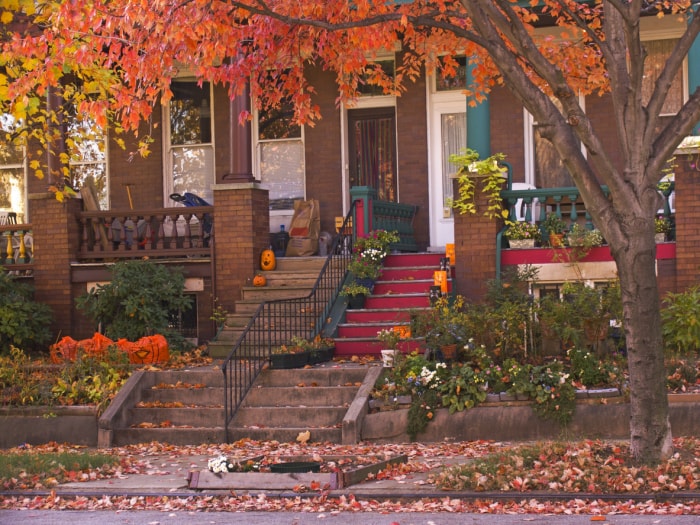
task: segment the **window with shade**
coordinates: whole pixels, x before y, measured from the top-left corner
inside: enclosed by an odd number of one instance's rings
[[[261,185],[269,191],[270,210],[286,210],[293,209],[294,199],[304,199],[304,155],[303,132],[302,127],[293,121],[293,108],[290,102],[276,108],[259,111],[257,117],[257,157]]]
[[[0,131],[4,132],[0,140],[0,222],[7,222],[9,213],[14,213],[17,222],[22,223],[28,220],[26,213],[26,190],[26,169],[24,147],[15,144],[7,140],[15,127],[15,118],[8,114],[2,114],[0,118]]]

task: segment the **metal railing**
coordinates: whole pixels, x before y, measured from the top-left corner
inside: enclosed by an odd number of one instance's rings
[[[144,257],[156,258],[163,257],[211,257],[213,242],[213,206],[202,206],[200,207],[179,207],[142,210],[130,210],[84,211],[77,214],[80,225],[80,246],[78,256],[78,260],[93,260]]]
[[[274,347],[289,343],[294,336],[310,340],[323,332],[333,305],[337,298],[345,278],[353,247],[352,220],[355,208],[353,204],[330,248],[329,254],[311,291],[304,297],[267,301],[260,304],[250,321],[221,366],[224,378],[225,439],[229,440],[228,426],[235,416],[242,402],[253,383],[270,358]]]

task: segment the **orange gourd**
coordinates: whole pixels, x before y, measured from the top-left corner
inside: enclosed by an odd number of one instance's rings
[[[262,287],[266,286],[267,282],[266,278],[262,275],[258,274],[253,279],[253,286],[258,287]]]
[[[267,249],[262,252],[260,260],[260,267],[262,270],[269,271],[275,270],[276,266],[276,260],[274,252],[270,249]]]

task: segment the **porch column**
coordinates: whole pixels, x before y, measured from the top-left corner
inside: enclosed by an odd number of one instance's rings
[[[455,258],[455,287],[456,293],[472,301],[479,301],[485,294],[487,290],[487,281],[496,279],[496,235],[503,226],[503,221],[489,218],[483,215],[483,211],[488,206],[486,197],[481,190],[481,180],[476,180],[477,188],[475,194],[477,210],[477,214],[466,214],[454,213]],[[458,195],[458,185],[455,179],[454,184],[454,194]]]
[[[480,158],[486,158],[491,156],[490,139],[490,106],[488,96],[482,102],[477,102],[474,97],[469,96],[467,99],[467,147],[479,153]],[[472,71],[474,66],[467,65],[467,87],[469,88],[474,82]],[[477,105],[471,106],[470,101],[475,101]]]
[[[33,257],[35,300],[51,306],[53,317],[51,329],[55,341],[59,336],[72,335],[75,328],[73,324],[76,317],[76,308],[72,291],[71,263],[78,251],[80,236],[79,223],[75,216],[81,211],[82,200],[78,199],[69,199],[63,202],[57,201],[54,195],[48,192],[27,195],[31,220],[33,239]]]
[[[695,90],[700,88],[700,38],[696,38],[688,53],[688,60],[687,60],[689,92],[692,94]],[[695,127],[691,135],[700,136],[700,122],[697,122]],[[700,6],[697,5],[693,7],[693,16],[700,16]]]
[[[259,269],[259,259],[263,250],[269,248],[270,242],[268,189],[263,189],[258,182],[223,184],[214,186],[214,270],[213,283],[214,297],[219,305],[231,313],[235,312],[236,301],[241,298],[241,288],[245,285],[247,280],[251,280]]]
[[[356,205],[353,221],[354,234],[356,238],[361,237],[366,237],[370,231],[374,230],[372,212],[373,202],[377,197],[377,193],[375,189],[367,186],[355,186],[350,189],[351,202],[359,201]]]
[[[697,169],[698,156],[700,155],[700,147],[693,152],[686,154],[676,153],[675,196],[676,240],[676,281],[675,292],[681,292],[698,283],[698,276],[700,272],[700,264],[698,263],[697,248],[700,244],[700,231],[697,226],[700,218],[698,212],[698,202],[700,202],[700,173]]]

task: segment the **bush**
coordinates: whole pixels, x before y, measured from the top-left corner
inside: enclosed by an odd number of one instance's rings
[[[700,287],[694,286],[681,293],[668,293],[663,302],[661,312],[663,337],[665,346],[669,351],[682,355],[694,354],[700,347],[700,309]]]
[[[109,284],[101,285],[75,300],[78,308],[84,311],[88,317],[101,326],[106,336],[114,340],[122,338],[135,341],[147,335],[163,334],[171,344],[181,337],[169,328],[169,312],[188,310],[191,306],[190,298],[184,293],[185,279],[181,268],[172,268],[145,261],[118,262],[111,268],[112,278]]]
[[[33,301],[33,289],[30,285],[21,282],[0,268],[0,353],[9,353],[11,345],[28,349],[37,349],[46,344],[51,339],[50,325],[52,317],[50,306]]]

